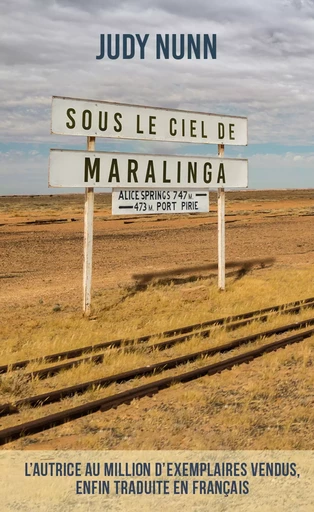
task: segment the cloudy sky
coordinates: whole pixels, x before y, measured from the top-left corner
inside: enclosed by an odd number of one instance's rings
[[[51,99],[53,95],[95,99],[243,116],[248,116],[249,147],[226,147],[224,156],[249,158],[249,188],[312,188],[314,183],[314,93],[314,0],[168,0],[0,0],[0,87],[1,91],[0,140],[0,194],[47,194],[61,191],[48,188],[48,161],[50,148],[86,149],[86,138],[50,135]],[[148,45],[145,59],[122,60],[97,59],[100,34],[150,34],[150,41],[158,34],[217,34],[217,60],[156,60],[153,47]],[[172,152],[183,154],[216,154],[217,146],[182,144],[156,143],[103,139],[95,145],[98,150],[157,153]]]

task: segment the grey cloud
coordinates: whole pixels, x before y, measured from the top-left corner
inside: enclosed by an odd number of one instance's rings
[[[312,56],[314,52],[314,22],[307,14],[313,10],[313,2],[272,1],[256,2],[241,0],[230,1],[182,0],[129,1],[125,2],[110,1],[60,0],[48,3],[37,0],[17,0],[13,3],[6,3],[0,23],[2,57],[0,91],[3,102],[0,126],[4,139],[18,141],[31,139],[49,141],[50,111],[51,95],[59,95],[103,99],[188,109],[249,116],[250,141],[260,142],[293,140],[311,144],[311,132],[312,86],[314,79]],[[218,33],[218,57],[216,61],[156,61],[153,48],[154,33]],[[151,33],[146,61],[96,61],[95,57],[99,48],[99,33]]]
[[[264,1],[262,4],[248,0],[218,0],[212,0],[209,2],[202,0],[195,0],[192,2],[189,0],[127,0],[122,1],[112,0],[92,0],[88,2],[84,0],[56,0],[56,4],[62,7],[67,7],[76,8],[86,12],[93,11],[103,11],[112,13],[125,10],[141,12],[148,11],[152,13],[161,12],[175,16],[177,18],[198,18],[203,19],[207,17],[209,21],[222,21],[222,22],[239,20],[243,21],[249,18],[258,11],[260,17],[265,11],[266,4],[272,5],[271,0]]]
[[[81,9],[83,11],[96,10],[100,11],[104,11],[123,10],[126,5],[133,4],[132,0],[131,1],[123,0],[92,0],[88,2],[85,0],[56,0],[56,4],[62,7],[69,7],[77,9]],[[41,0],[36,0],[39,2]]]

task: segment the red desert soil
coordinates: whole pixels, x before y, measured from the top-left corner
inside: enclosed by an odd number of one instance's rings
[[[43,297],[58,300],[68,297],[77,299],[81,295],[83,252],[83,210],[84,200],[82,195],[61,196],[0,197],[1,220],[0,225],[0,245],[1,249],[0,270],[0,303],[3,307]],[[217,231],[216,194],[210,193],[210,214],[119,217],[110,216],[110,194],[96,194],[94,229],[93,290],[131,283],[133,274],[204,265],[217,262]],[[226,261],[256,258],[276,257],[276,266],[306,264],[314,261],[314,193],[310,190],[292,191],[264,191],[228,192],[226,200]],[[51,219],[55,220],[66,219],[66,222],[39,224],[33,222]]]
[[[83,217],[84,195],[0,197],[0,324],[3,330],[2,353],[5,361],[13,361],[66,349],[120,336],[157,332],[208,318],[208,303],[211,308],[211,318],[243,311],[312,295],[312,265],[314,261],[314,193],[310,190],[262,191],[226,192],[226,262],[258,259],[275,258],[273,267],[253,272],[242,280],[227,281],[228,291],[223,295],[216,290],[216,276],[206,287],[203,280],[194,286],[156,287],[141,294],[125,295],[125,287],[134,284],[133,274],[167,272],[181,268],[198,267],[217,263],[217,214],[216,193],[210,193],[210,210],[209,214],[112,217],[110,209],[111,195],[95,193],[93,276],[93,292],[98,311],[92,322],[82,318]],[[313,446],[311,405],[313,401],[312,339],[244,365],[212,378],[207,377],[183,386],[175,386],[152,398],[145,398],[106,414],[97,413],[29,438],[10,443],[7,448],[72,449],[83,448],[100,449],[174,449],[178,448],[209,449],[309,449]],[[82,366],[61,376],[69,385],[89,379],[92,373],[104,368]],[[17,396],[28,391],[14,374],[3,380],[3,392]],[[16,420],[10,417],[1,419],[2,429]],[[205,277],[217,271],[200,269],[196,274]],[[25,410],[22,418],[31,419],[36,412]],[[45,385],[61,387],[57,377]],[[56,303],[63,305],[59,313],[54,314]],[[98,395],[111,390],[91,390]],[[105,309],[113,299],[117,306]],[[48,410],[55,411],[63,404],[54,406]],[[281,317],[273,322],[286,323]],[[78,396],[75,403],[87,398]],[[46,409],[36,413],[45,415]],[[208,289],[212,298],[208,302]]]

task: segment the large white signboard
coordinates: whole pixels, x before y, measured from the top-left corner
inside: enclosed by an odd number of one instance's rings
[[[57,134],[144,140],[154,140],[176,142],[211,144],[248,145],[248,135],[247,118],[187,111],[132,105],[108,102],[58,97],[52,97],[52,115],[51,132]]]
[[[209,211],[209,196],[208,191],[202,190],[188,190],[142,189],[113,189],[112,194],[112,213],[118,215],[133,214],[147,214],[207,212]]]
[[[214,157],[205,157],[170,155],[153,155],[64,150],[50,149],[49,182],[49,187],[86,187],[126,188],[199,189],[236,188],[244,188],[248,186],[248,163],[246,159],[234,159]]]

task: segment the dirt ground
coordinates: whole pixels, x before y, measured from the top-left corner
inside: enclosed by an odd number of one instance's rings
[[[123,336],[132,336],[159,332],[179,326],[308,297],[314,295],[312,266],[314,262],[314,194],[312,190],[226,192],[226,262],[272,259],[266,266],[256,263],[243,279],[227,277],[227,291],[223,294],[217,291],[217,270],[203,268],[217,263],[217,206],[215,193],[210,193],[210,210],[209,214],[112,217],[109,194],[95,194],[93,273],[93,317],[86,323],[82,316],[83,221],[84,195],[0,197],[0,350],[1,364]],[[313,414],[314,388],[312,367],[314,339],[263,357],[253,362],[212,378],[206,377],[190,384],[170,388],[152,399],[146,398],[107,414],[98,413],[32,437],[10,443],[7,448],[73,449],[311,449],[313,445]],[[64,374],[46,384],[48,390],[71,384],[86,380],[95,372],[104,370],[87,366]],[[169,275],[161,286],[137,294],[135,275],[149,273],[151,277],[167,271]],[[25,391],[22,380],[10,375],[0,383],[0,393],[18,397]],[[223,331],[212,342],[217,344],[226,337]],[[247,330],[230,334],[231,338],[248,334]],[[102,390],[94,390],[89,397],[99,397]],[[286,319],[278,318],[273,326],[286,323]],[[10,425],[5,418],[0,423],[0,429]],[[24,411],[24,418],[32,417],[33,411]]]
[[[84,199],[82,195],[63,196],[0,197],[0,245],[1,249],[0,270],[0,302],[2,310],[11,305],[43,298],[59,301],[72,299],[79,300],[82,283],[83,245],[83,217]],[[123,217],[110,216],[110,194],[96,194],[94,226],[93,290],[109,288],[134,282],[132,274],[176,269],[180,267],[200,266],[217,262],[217,213],[215,193],[210,193],[210,210],[209,214]],[[314,193],[310,190],[298,191],[230,192],[226,194],[226,261],[271,257],[276,257],[276,267],[307,264],[314,262],[314,239],[311,235],[314,227]],[[49,221],[44,224],[36,224],[37,221]]]

